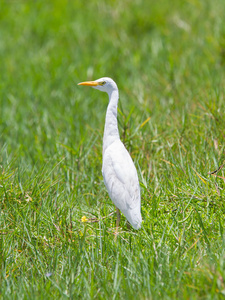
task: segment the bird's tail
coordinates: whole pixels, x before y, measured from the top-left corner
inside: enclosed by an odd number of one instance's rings
[[[141,228],[142,218],[140,210],[137,210],[137,208],[132,210],[131,210],[127,213],[126,217],[129,222],[132,226],[133,228],[137,230]]]

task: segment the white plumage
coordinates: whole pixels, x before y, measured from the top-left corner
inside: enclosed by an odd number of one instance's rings
[[[117,85],[111,78],[104,77],[95,81],[91,81],[79,83],[79,85],[83,85],[90,86],[101,91],[107,92],[109,97],[109,103],[107,108],[103,141],[103,157],[102,172],[105,185],[111,199],[115,205],[125,216],[129,222],[135,229],[140,229],[142,220],[141,213],[141,207],[140,188],[136,169],[130,155],[121,141],[119,135],[117,120],[117,107],[119,96]]]

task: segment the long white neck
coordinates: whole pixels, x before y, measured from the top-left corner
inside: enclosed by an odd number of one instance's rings
[[[103,153],[105,152],[106,148],[116,140],[120,138],[119,135],[117,120],[117,106],[119,97],[119,93],[118,90],[113,90],[109,96],[109,103],[107,109],[105,123],[103,141]]]

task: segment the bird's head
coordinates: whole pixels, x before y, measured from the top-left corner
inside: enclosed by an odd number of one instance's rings
[[[89,86],[90,86],[101,91],[106,92],[109,94],[111,94],[113,90],[118,90],[116,83],[110,78],[106,77],[104,77],[99,79],[98,79],[94,81],[88,81],[79,83],[78,85]]]

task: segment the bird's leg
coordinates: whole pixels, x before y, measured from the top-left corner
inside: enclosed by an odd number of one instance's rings
[[[116,210],[117,217],[116,224],[116,236],[118,233],[118,229],[120,221],[121,216],[120,213],[119,209],[117,207]]]

